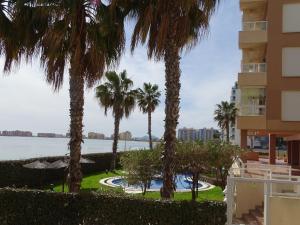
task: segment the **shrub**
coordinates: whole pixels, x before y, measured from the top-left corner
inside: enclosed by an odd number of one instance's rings
[[[57,193],[37,191],[30,191],[6,189],[0,189],[0,224],[3,225],[225,225],[226,219],[226,204],[218,202],[205,202],[201,203],[195,202],[171,202],[157,201],[132,198],[124,196],[119,197],[107,195],[91,193],[71,194]]]

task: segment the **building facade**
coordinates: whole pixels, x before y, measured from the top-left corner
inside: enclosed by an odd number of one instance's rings
[[[37,137],[48,138],[65,138],[65,136],[61,134],[51,133],[37,133]]]
[[[232,144],[237,145],[240,143],[240,132],[237,128],[237,123],[233,123],[235,124],[231,124],[230,131],[229,129],[230,135],[230,140]],[[238,104],[239,96],[239,91],[238,84],[236,81],[234,85],[231,89],[230,103],[234,103],[236,105]]]
[[[237,119],[237,128],[240,129],[241,138],[240,143],[241,147],[247,147],[247,136],[269,136],[269,156],[271,165],[276,162],[276,137],[284,137],[288,141],[299,141],[297,136],[300,132],[300,26],[300,0],[240,0],[240,6],[243,13],[243,23],[242,30],[239,34],[239,46],[242,51],[242,55],[241,72],[238,76],[238,85],[240,92],[239,105],[238,103],[239,115]],[[299,144],[297,144],[298,153],[295,155],[298,165],[300,165],[299,152]]]
[[[101,133],[89,132],[88,134],[88,138],[91,139],[105,139],[105,135]]]
[[[126,141],[131,140],[132,140],[132,135],[130,131],[127,131],[119,133],[119,139],[122,140],[128,140]]]
[[[17,130],[15,131],[6,131],[0,132],[0,135],[3,136],[13,136],[26,137],[30,137],[34,136],[32,134],[32,132],[28,131],[23,131]]]
[[[178,130],[178,140],[183,141],[203,141],[205,142],[214,139],[214,136],[217,131],[213,128],[205,128],[201,129],[187,128],[184,127],[184,128]]]

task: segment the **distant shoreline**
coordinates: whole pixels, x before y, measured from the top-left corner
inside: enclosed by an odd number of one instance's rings
[[[13,137],[30,138],[40,138],[57,139],[68,139],[71,137],[47,137],[31,136],[12,136],[0,135],[0,137]],[[85,140],[98,140],[104,141],[106,140],[111,141],[114,140],[110,138],[108,139],[103,139],[87,138],[82,138]],[[119,141],[126,141],[143,142],[149,142],[149,140],[133,140],[135,139],[127,140],[123,140],[119,139]],[[154,143],[158,143],[161,141],[151,141]]]

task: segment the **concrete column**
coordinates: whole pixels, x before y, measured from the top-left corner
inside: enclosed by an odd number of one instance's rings
[[[276,135],[274,134],[269,134],[269,164],[276,164]]]
[[[248,134],[247,130],[241,130],[241,137],[240,141],[241,139],[240,147],[243,149],[247,149],[248,145],[247,147],[247,132]]]

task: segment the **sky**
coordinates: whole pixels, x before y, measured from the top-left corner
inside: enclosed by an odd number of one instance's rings
[[[213,114],[217,104],[224,100],[229,101],[231,88],[236,80],[240,69],[241,53],[238,48],[238,33],[241,23],[241,16],[238,1],[222,1],[211,21],[209,35],[199,42],[197,46],[191,50],[182,54],[181,65],[181,103],[180,116],[178,128],[185,127],[201,128],[206,127],[218,127],[213,119]],[[52,87],[47,84],[45,80],[44,70],[40,66],[39,60],[37,57],[31,64],[22,63],[9,74],[0,73],[0,130],[28,130],[34,133],[41,132],[52,132],[65,134],[69,129],[69,111],[68,74],[65,74],[65,81],[62,89],[58,92],[54,92]],[[115,70],[120,71],[126,69],[130,78],[134,81],[135,87],[141,87],[144,82],[149,82],[158,84],[162,93],[161,104],[153,114],[153,135],[160,137],[164,134],[164,66],[163,62],[148,61],[146,48],[140,45],[132,55],[127,49],[119,65]],[[109,137],[113,132],[113,118],[110,113],[105,117],[103,109],[99,105],[95,96],[95,88],[85,90],[84,132],[86,134],[91,131],[103,133]],[[141,113],[137,107],[128,119],[121,120],[120,131],[130,130],[135,138],[147,135],[147,115]],[[128,46],[133,25],[129,21],[126,26]],[[3,57],[0,57],[0,68],[3,68]]]

